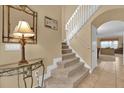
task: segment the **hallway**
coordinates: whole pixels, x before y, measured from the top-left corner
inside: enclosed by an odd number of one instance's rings
[[[115,59],[116,60],[112,62],[106,61],[102,61],[98,64],[100,65],[95,69],[93,73],[91,74],[86,78],[82,81],[78,87],[80,88],[84,88],[82,87],[87,88],[120,88],[124,87],[124,65],[122,65],[123,58],[122,55],[116,55]]]

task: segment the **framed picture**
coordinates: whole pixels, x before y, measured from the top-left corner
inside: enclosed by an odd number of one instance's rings
[[[58,25],[57,21],[53,19],[46,16],[45,17],[44,21],[46,22],[44,22],[45,26],[46,27],[54,30],[58,30]]]

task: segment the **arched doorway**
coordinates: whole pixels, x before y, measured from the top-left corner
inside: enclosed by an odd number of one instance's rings
[[[115,9],[109,10],[101,14],[95,18],[92,22],[92,67],[91,65],[92,69],[93,70],[96,66],[97,68],[98,63],[97,65],[97,56],[98,58],[97,53],[97,37],[101,37],[99,36],[103,37],[101,36],[106,37],[104,36],[109,37],[111,34],[111,36],[116,35],[114,36],[119,35],[121,35],[119,34],[123,35],[124,27],[124,19],[123,15],[124,17],[124,11],[123,13],[124,9],[122,8],[119,8]],[[106,33],[105,30],[105,29],[99,33],[98,30],[101,28],[104,27],[107,29],[109,29],[111,28],[112,31],[107,31],[106,29]]]

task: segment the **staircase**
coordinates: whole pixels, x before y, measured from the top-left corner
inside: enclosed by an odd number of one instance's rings
[[[52,76],[45,81],[45,86],[48,88],[70,88],[77,87],[82,79],[84,79],[89,73],[89,68],[88,70],[85,66],[84,68],[84,63],[82,62],[80,62],[80,58],[76,57],[75,53],[72,52],[72,51],[67,44],[68,43],[63,42],[62,45],[62,62],[61,62],[57,64],[59,66],[56,69],[52,70],[51,75]]]
[[[97,5],[89,5],[83,6],[85,5],[81,5],[77,7],[77,8],[69,19],[65,26],[66,36],[66,40],[64,40],[68,42],[68,44],[65,42],[62,43],[62,62],[60,62],[57,64],[57,68],[52,70],[51,73],[51,77],[45,80],[45,87],[50,88],[68,88],[77,87],[82,80],[89,74],[89,69],[85,67],[83,62],[80,61],[80,58],[76,57],[76,54],[72,52],[72,48],[71,50],[68,45],[73,37],[74,37],[76,33],[77,34],[80,30],[88,21],[92,16],[99,8],[99,6]],[[85,45],[81,46],[84,47],[84,46]]]

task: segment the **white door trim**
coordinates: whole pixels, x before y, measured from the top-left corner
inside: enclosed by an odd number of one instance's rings
[[[92,25],[91,29],[92,33],[91,31],[92,37],[92,41],[91,39],[92,45],[92,52],[91,50],[92,54],[92,59],[91,68],[92,72],[97,66],[97,28],[96,27]]]
[[[124,31],[123,33],[123,66],[124,64]]]

